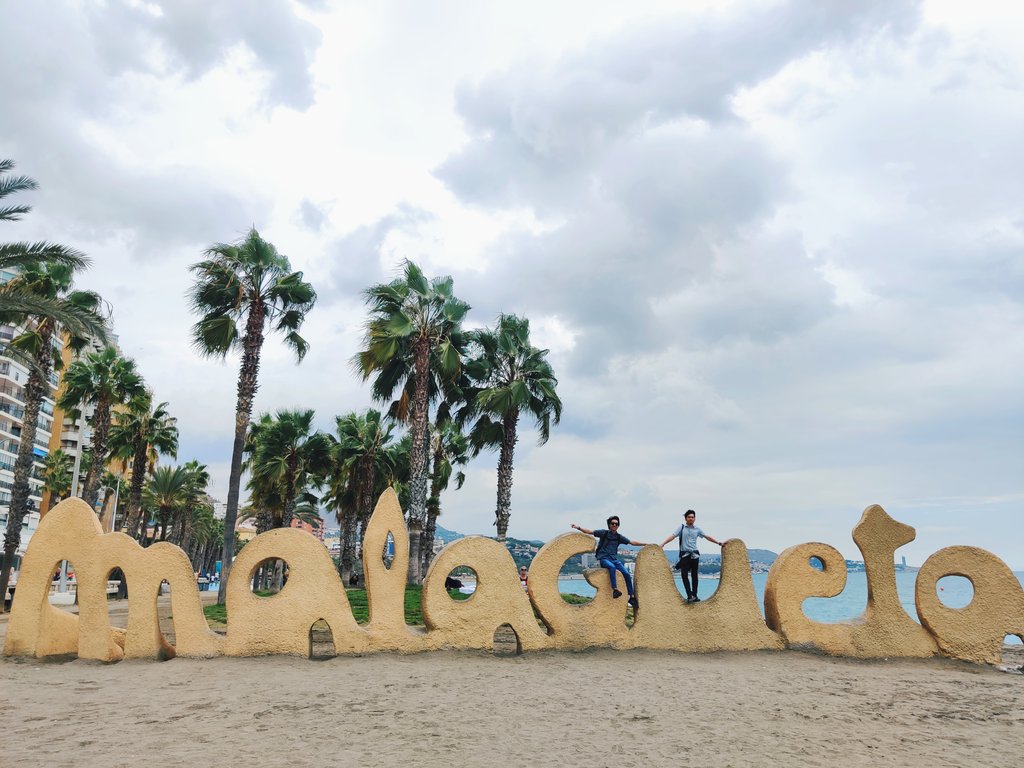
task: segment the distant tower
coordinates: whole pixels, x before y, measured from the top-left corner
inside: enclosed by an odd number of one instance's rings
[[[907,567],[906,557],[905,556],[901,556],[901,564],[904,569]]]

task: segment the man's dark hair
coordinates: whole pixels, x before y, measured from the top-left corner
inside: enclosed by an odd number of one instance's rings
[[[692,515],[696,515],[695,511],[691,509],[687,510],[684,514],[684,518],[687,516]]]
[[[613,520],[617,522],[622,523],[621,522],[618,516],[614,515],[606,519],[606,525],[610,526]]]

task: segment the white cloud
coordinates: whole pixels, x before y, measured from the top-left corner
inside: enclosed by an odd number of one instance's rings
[[[1006,536],[1020,518],[1024,297],[1021,122],[1022,15],[1002,3],[797,3],[546,3],[526,1],[513,5],[268,3],[257,15],[243,3],[3,4],[7,44],[0,52],[0,152],[41,183],[32,215],[3,231],[4,239],[46,237],[84,248],[97,262],[81,282],[113,302],[120,341],[180,420],[183,456],[208,461],[225,496],[238,360],[202,361],[189,349],[188,268],[212,242],[234,240],[254,224],[315,284],[322,298],[303,331],[313,347],[299,368],[275,339],[267,340],[257,411],[300,405],[317,408],[319,427],[331,430],[335,414],[368,406],[368,388],[351,373],[365,315],[359,292],[410,256],[435,273],[451,273],[476,325],[509,311],[531,317],[534,342],[549,349],[565,408],[563,423],[539,449],[525,424],[516,462],[511,534],[546,539],[567,525],[622,513],[632,537],[664,538],[680,509],[697,508],[710,531],[774,549],[816,538],[855,556],[849,532],[865,506],[876,502],[920,531],[907,553],[911,563],[950,543],[977,544],[1024,568],[1020,539]],[[443,525],[466,532],[492,532],[495,456],[474,460],[464,489],[446,496]]]

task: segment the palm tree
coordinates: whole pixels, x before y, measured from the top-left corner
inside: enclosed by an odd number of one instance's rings
[[[440,495],[448,486],[453,476],[456,482],[456,489],[461,489],[465,481],[465,473],[460,470],[456,471],[456,467],[464,466],[469,462],[469,439],[452,420],[446,420],[435,426],[431,441],[432,462],[431,481],[431,492],[427,507],[427,516],[423,534],[422,556],[424,573],[432,558],[437,519],[441,513]]]
[[[272,510],[272,528],[289,526],[300,494],[320,484],[330,467],[331,439],[324,433],[313,431],[314,410],[282,410],[278,411],[275,416],[265,415],[253,426],[249,467],[251,474],[250,488],[257,497],[278,499]]]
[[[63,326],[74,334],[95,336],[106,342],[105,322],[90,307],[67,301],[67,297],[31,289],[23,282],[12,281],[0,288],[0,312],[48,319]],[[62,245],[44,242],[30,243],[0,243],[0,269],[20,271],[38,270],[42,267],[64,267],[69,275],[88,267],[90,262],[82,253]],[[6,176],[14,167],[14,162],[8,159],[0,159],[0,201],[13,194],[37,189],[36,181],[26,176]],[[32,209],[27,204],[0,205],[0,221],[17,221]]]
[[[381,413],[371,408],[362,413],[352,412],[336,418],[337,440],[335,444],[328,502],[335,510],[342,532],[340,564],[342,582],[347,584],[355,558],[355,542],[361,535],[372,512],[375,501],[393,470],[393,455],[389,450],[393,429],[384,421]]]
[[[9,349],[29,363],[29,373],[24,392],[24,412],[17,458],[15,464],[7,529],[4,540],[4,564],[0,569],[0,587],[7,588],[8,564],[12,564],[20,541],[22,521],[29,510],[29,475],[32,470],[39,413],[44,398],[52,394],[49,380],[51,369],[62,367],[62,358],[53,345],[55,336],[59,338],[60,329],[56,320],[48,315],[27,315],[11,311],[0,313],[0,322],[21,325],[25,330],[10,342]],[[75,307],[77,311],[94,313],[102,301],[96,293],[89,291],[73,291],[73,268],[62,264],[44,264],[28,262],[24,265],[21,272],[8,283],[8,287],[24,295],[42,297],[61,306]],[[81,347],[86,341],[80,336],[70,335],[69,340],[74,347]]]
[[[279,410],[275,416],[265,415],[250,428],[248,465],[251,475],[249,486],[253,504],[263,512],[263,523],[258,523],[258,529],[268,524],[271,529],[290,526],[297,506],[301,505],[304,512],[319,502],[311,489],[320,485],[330,467],[331,443],[329,436],[313,430],[314,410]],[[274,588],[281,589],[283,577],[283,562],[277,561],[272,569]],[[271,570],[265,568],[264,575]]]
[[[228,574],[234,555],[234,528],[237,518],[243,449],[258,383],[258,372],[263,341],[269,327],[284,334],[285,343],[294,350],[299,361],[304,357],[309,345],[298,333],[307,313],[315,305],[316,294],[311,285],[303,281],[301,272],[292,272],[288,259],[252,229],[245,238],[234,244],[216,244],[206,251],[207,259],[190,267],[198,277],[190,293],[193,309],[202,316],[193,329],[194,347],[204,356],[224,358],[231,349],[241,348],[242,354],[237,390],[235,428],[226,511],[222,565],[223,571],[218,602],[223,605]]]
[[[177,458],[178,440],[178,430],[175,418],[168,414],[168,402],[162,402],[154,406],[152,391],[146,390],[129,402],[127,410],[117,413],[109,434],[109,454],[111,459],[120,459],[124,465],[131,461],[131,479],[128,496],[127,513],[123,522],[123,528],[130,537],[139,537],[139,526],[143,522],[142,495],[146,476],[153,471],[159,453]]]
[[[462,355],[457,341],[461,323],[470,308],[468,304],[454,297],[451,276],[428,280],[413,262],[405,261],[403,278],[368,288],[364,293],[370,312],[363,348],[357,355],[355,362],[364,380],[375,375],[374,394],[377,399],[387,400],[408,381],[406,372],[411,372],[412,392],[410,408],[410,430],[412,442],[410,460],[410,501],[408,516],[410,538],[409,583],[422,582],[420,547],[428,494],[427,440],[428,436],[431,363],[433,359],[442,378],[454,379],[461,367]]]
[[[484,448],[499,447],[497,498],[495,520],[498,541],[505,541],[510,513],[514,450],[517,439],[517,427],[520,413],[528,413],[534,417],[540,433],[539,445],[548,440],[552,423],[558,424],[563,406],[556,392],[557,380],[546,358],[547,351],[531,346],[529,336],[529,321],[525,318],[502,314],[495,329],[483,329],[469,333],[473,355],[466,365],[467,376],[475,383],[466,390],[468,404],[460,418],[474,421],[469,435],[474,457]]]
[[[108,455],[107,444],[112,418],[112,410],[115,406],[124,405],[136,398],[144,396],[145,387],[132,359],[121,356],[115,348],[107,347],[100,351],[90,353],[72,363],[64,377],[64,390],[58,401],[60,407],[75,414],[91,403],[95,408],[92,419],[92,454],[80,496],[91,506],[95,506],[100,478]]]
[[[49,507],[53,507],[69,494],[71,489],[73,457],[61,449],[56,449],[48,454],[44,460],[44,467],[42,475],[44,489],[50,493]]]
[[[145,508],[154,514],[156,522],[153,533],[156,539],[157,528],[160,529],[159,541],[165,541],[176,514],[189,498],[189,476],[182,466],[158,467],[149,479],[144,490],[144,498]]]
[[[182,467],[188,478],[188,485],[185,504],[180,508],[174,531],[173,542],[186,549],[199,510],[204,509],[208,484],[210,480],[208,467],[197,460],[190,460]]]

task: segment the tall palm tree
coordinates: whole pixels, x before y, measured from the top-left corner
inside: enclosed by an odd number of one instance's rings
[[[441,376],[454,379],[461,367],[462,355],[457,340],[461,325],[470,307],[453,295],[453,283],[450,276],[428,280],[413,262],[405,261],[402,277],[387,284],[374,285],[363,293],[370,313],[363,348],[356,356],[356,365],[364,380],[374,376],[374,393],[377,399],[390,399],[395,390],[407,383],[406,371],[411,372],[412,392],[410,407],[410,430],[412,442],[410,460],[410,499],[408,518],[410,538],[409,583],[422,582],[420,547],[428,494],[428,439],[431,363],[433,359]]]
[[[242,353],[238,383],[234,435],[225,522],[221,585],[218,602],[223,605],[228,574],[234,555],[234,527],[237,519],[243,448],[258,385],[258,373],[263,342],[268,329],[282,332],[286,344],[294,350],[300,362],[309,346],[298,332],[308,312],[315,304],[316,294],[311,285],[302,280],[302,272],[292,272],[290,262],[252,228],[245,238],[234,244],[217,244],[207,249],[205,260],[191,266],[197,280],[190,293],[192,308],[202,317],[193,328],[194,347],[204,356],[224,358],[231,349],[240,348]]]
[[[44,467],[42,475],[44,489],[50,493],[49,507],[53,507],[69,494],[71,489],[73,457],[61,449],[56,449],[48,454],[44,460]]]
[[[10,342],[9,347],[29,362],[29,372],[24,391],[24,415],[14,473],[7,527],[4,539],[4,562],[0,569],[0,587],[6,588],[10,565],[20,544],[21,524],[29,509],[29,476],[32,470],[39,413],[44,398],[51,394],[50,371],[63,365],[60,350],[54,348],[54,339],[59,339],[60,329],[56,320],[49,315],[28,315],[15,312],[0,312],[0,322],[21,325],[25,330]],[[8,287],[27,295],[42,297],[63,306],[75,307],[78,311],[95,313],[101,302],[97,294],[90,291],[73,291],[73,269],[65,264],[25,263],[21,272],[8,283]],[[83,337],[72,334],[68,337],[73,346],[80,348],[85,342]]]
[[[122,357],[114,347],[108,347],[96,352],[92,352],[74,361],[69,367],[64,377],[64,388],[58,402],[61,408],[76,414],[88,404],[95,405],[92,420],[92,454],[80,495],[91,507],[96,505],[99,482],[108,454],[107,445],[114,407],[127,404],[135,398],[144,396],[145,386],[132,358]]]
[[[144,490],[144,506],[155,515],[154,539],[156,537],[156,528],[160,528],[159,541],[165,541],[176,514],[189,499],[189,476],[182,466],[158,467],[149,479]]]
[[[510,514],[514,451],[520,414],[526,413],[534,417],[540,433],[539,445],[548,440],[552,423],[557,424],[561,418],[562,404],[556,392],[557,382],[550,364],[546,359],[547,351],[531,346],[529,336],[529,320],[512,315],[501,314],[495,329],[483,329],[469,333],[472,355],[466,366],[466,374],[475,383],[466,390],[468,404],[461,418],[474,421],[469,435],[474,457],[485,448],[497,447],[499,451],[497,497],[495,520],[498,541],[505,541]]]
[[[142,496],[146,475],[152,472],[159,453],[176,459],[178,446],[178,430],[175,418],[169,415],[167,401],[154,405],[152,391],[146,390],[129,402],[126,410],[116,414],[110,430],[108,451],[111,459],[119,459],[124,463],[131,462],[131,479],[129,487],[127,511],[122,528],[132,537],[140,536],[139,527],[143,521]]]
[[[389,450],[392,437],[392,427],[385,422],[381,413],[368,408],[364,413],[352,412],[336,418],[337,438],[334,449],[328,504],[335,509],[338,521],[342,528],[341,555],[340,560],[342,581],[347,584],[355,558],[355,542],[361,535],[372,512],[376,497],[382,492],[393,468],[393,455]]]
[[[435,426],[431,438],[432,465],[431,470],[431,492],[427,507],[427,515],[423,535],[422,556],[424,573],[432,559],[437,520],[441,513],[441,493],[448,488],[450,481],[454,477],[457,489],[461,489],[465,481],[465,472],[455,469],[468,464],[470,446],[468,438],[452,420],[445,420]]]

